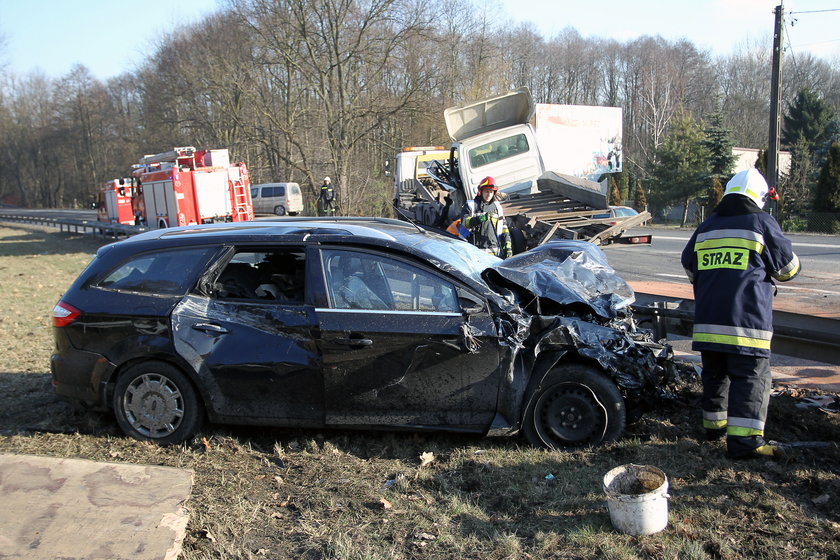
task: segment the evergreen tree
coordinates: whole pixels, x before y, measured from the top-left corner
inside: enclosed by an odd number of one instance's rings
[[[638,212],[642,212],[647,210],[647,199],[640,179],[637,179],[634,194],[634,207]]]
[[[759,150],[754,166],[766,179],[767,165],[767,150]]]
[[[804,88],[789,106],[785,116],[782,134],[782,141],[791,150],[791,170],[783,193],[785,214],[789,216],[797,216],[807,212],[812,203],[819,170],[825,166],[831,139],[837,136],[838,128],[833,108],[816,93]]]
[[[630,194],[629,189],[630,181],[629,172],[623,170],[623,172],[616,174],[617,179],[618,187],[622,201],[630,199]]]
[[[610,190],[609,205],[621,205],[623,201],[616,181],[614,177],[610,177],[610,184],[611,186]]]
[[[816,93],[808,89],[803,89],[798,94],[796,98],[788,107],[787,113],[784,117],[784,121],[781,139],[783,144],[790,149],[800,141],[805,142],[809,152],[813,153],[815,147],[823,144],[830,132],[830,125],[835,116],[833,108]]]
[[[813,207],[816,212],[832,213],[839,214],[834,219],[835,223],[840,216],[840,142],[832,142],[825,164],[820,173],[816,188]]]
[[[791,148],[791,169],[783,190],[786,218],[799,216],[807,212],[811,205],[814,168],[808,142],[803,138],[799,138]]]
[[[709,161],[711,168],[711,176],[722,180],[727,179],[733,174],[732,171],[736,161],[736,156],[732,153],[733,144],[731,130],[724,126],[722,113],[718,111],[712,114],[710,118],[710,124],[704,129],[705,139],[703,143],[709,152]]]
[[[656,205],[665,205],[679,201],[683,205],[682,226],[686,225],[690,203],[697,198],[698,194],[707,188],[707,181],[711,171],[709,150],[704,143],[705,137],[701,127],[687,112],[681,111],[672,119],[671,127],[660,146],[655,153],[655,163],[651,177],[653,201]]]
[[[708,193],[706,209],[707,209],[707,215],[711,214],[714,209],[720,202],[724,193],[724,189],[719,178],[714,175],[711,179],[710,185]]]

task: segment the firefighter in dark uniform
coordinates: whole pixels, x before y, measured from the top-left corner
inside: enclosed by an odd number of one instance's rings
[[[335,194],[330,177],[326,176],[324,179],[320,189],[318,204],[319,215],[324,216],[333,216],[335,213]]]
[[[472,244],[489,253],[502,258],[507,258],[513,255],[511,236],[507,226],[502,208],[496,197],[498,190],[493,177],[487,176],[478,184],[478,193],[474,199],[467,201],[462,212],[461,226],[470,233],[467,238]]]
[[[727,455],[732,458],[773,457],[784,453],[778,447],[767,443],[764,436],[771,385],[769,362],[772,333],[772,300],[775,290],[774,281],[784,282],[793,279],[800,271],[799,260],[775,219],[762,210],[766,199],[778,200],[775,189],[770,189],[758,169],[751,169],[737,173],[728,183],[723,197],[711,215],[695,231],[682,253],[681,262],[693,286],[695,298],[695,316],[692,348],[701,352],[703,371],[702,417],[707,439],[711,441],[726,435]]]

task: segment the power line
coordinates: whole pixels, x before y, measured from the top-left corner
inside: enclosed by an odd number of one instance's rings
[[[816,10],[808,11],[804,11],[790,12],[789,11],[790,15],[801,14],[820,13],[829,12],[835,12],[840,11],[840,8],[836,9]]]

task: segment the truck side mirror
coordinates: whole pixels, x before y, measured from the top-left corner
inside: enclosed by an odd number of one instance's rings
[[[390,165],[390,160],[385,160],[384,165],[384,174],[387,178],[391,176]]]

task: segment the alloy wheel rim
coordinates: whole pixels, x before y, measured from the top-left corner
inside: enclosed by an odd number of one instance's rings
[[[161,438],[173,434],[180,425],[184,414],[184,401],[183,396],[175,383],[164,375],[149,373],[140,376],[133,380],[126,389],[122,402],[126,418],[132,428],[145,437],[154,438]]]

